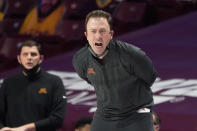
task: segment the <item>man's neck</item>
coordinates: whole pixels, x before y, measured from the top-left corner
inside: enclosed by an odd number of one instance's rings
[[[107,49],[104,54],[101,56],[97,58],[102,59],[107,55],[108,51]]]
[[[28,76],[26,72],[23,70],[22,73],[26,76]],[[41,68],[39,67],[37,71],[35,72],[38,73],[39,72]]]

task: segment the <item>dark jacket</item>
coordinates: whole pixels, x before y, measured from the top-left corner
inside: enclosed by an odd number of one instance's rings
[[[54,131],[58,128],[62,126],[65,117],[66,107],[66,103],[65,90],[61,79],[58,77],[41,70],[32,80],[28,78],[21,73],[10,77],[4,80],[0,89],[0,128],[5,126],[12,127],[16,127],[21,126],[25,124],[34,122],[36,126],[36,131]]]
[[[150,88],[156,78],[156,73],[151,61],[146,55],[143,51],[133,45],[123,42],[115,40],[111,40],[109,44],[109,49],[108,54],[104,57],[102,61],[97,59],[92,55],[88,49],[87,45],[76,53],[73,59],[73,64],[77,73],[79,74],[79,76],[94,86],[96,92],[97,98],[97,110],[96,115],[99,115],[110,120],[119,119],[126,117],[141,108],[148,106],[152,106],[153,102],[152,92]]]

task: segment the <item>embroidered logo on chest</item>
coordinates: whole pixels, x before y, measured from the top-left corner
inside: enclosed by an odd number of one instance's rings
[[[96,73],[93,68],[88,68],[88,74],[96,74]]]
[[[46,88],[39,88],[41,89],[37,92],[40,94],[47,94],[47,92]]]

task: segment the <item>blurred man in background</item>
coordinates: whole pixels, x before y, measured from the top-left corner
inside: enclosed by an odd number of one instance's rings
[[[0,89],[0,131],[55,131],[62,126],[65,117],[66,107],[66,99],[64,86],[62,80],[58,77],[54,75],[48,73],[41,69],[40,65],[43,60],[43,56],[41,52],[41,45],[34,41],[25,41],[20,47],[18,56],[17,56],[19,64],[21,65],[22,71],[15,75],[9,77],[4,80]]]
[[[8,5],[8,4],[7,0],[0,0],[0,21],[2,21],[5,15]]]
[[[33,35],[35,36],[40,35],[54,35],[55,33],[55,31],[59,23],[62,18],[66,8],[62,0],[39,0],[39,4],[29,12],[29,13],[26,17],[24,22],[19,32],[20,34]]]
[[[161,121],[157,113],[155,112],[152,113],[154,124],[154,131],[160,131],[161,125]]]
[[[75,131],[90,131],[91,124],[92,120],[92,118],[88,117],[84,117],[80,118],[77,122],[75,126]]]

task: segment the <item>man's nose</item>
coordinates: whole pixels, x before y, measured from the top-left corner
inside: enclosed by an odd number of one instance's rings
[[[97,32],[95,35],[96,39],[99,40],[102,36],[100,32]]]
[[[32,58],[32,55],[30,54],[28,54],[27,58],[30,59]]]

